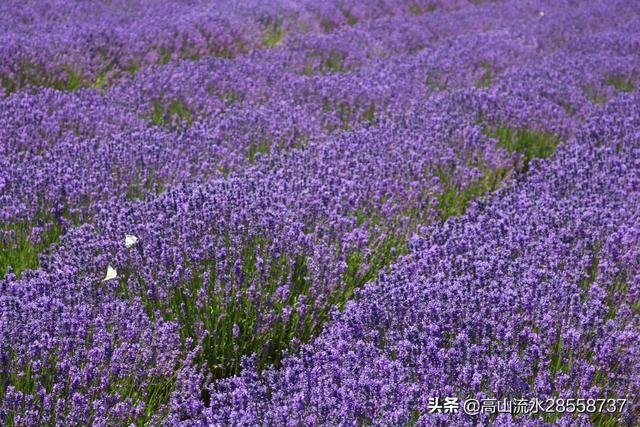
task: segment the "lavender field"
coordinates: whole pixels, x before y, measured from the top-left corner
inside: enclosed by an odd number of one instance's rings
[[[1,0],[0,5],[0,426],[548,426],[640,426],[640,2],[633,0]]]

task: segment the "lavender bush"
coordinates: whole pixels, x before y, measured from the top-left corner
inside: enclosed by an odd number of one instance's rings
[[[638,105],[640,9],[634,2],[496,2],[436,1],[242,2],[71,2],[53,1],[1,4],[0,139],[0,423],[8,425],[432,425],[633,425],[638,422],[640,386],[638,255]],[[429,413],[433,398],[628,398],[627,406],[618,412],[477,415]]]

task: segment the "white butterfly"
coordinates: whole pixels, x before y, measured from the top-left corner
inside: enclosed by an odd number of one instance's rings
[[[125,247],[128,248],[129,248],[136,244],[139,238],[133,235],[127,235],[129,234],[125,235]]]
[[[106,276],[101,280],[104,282],[117,278],[117,272],[110,264],[107,269]]]

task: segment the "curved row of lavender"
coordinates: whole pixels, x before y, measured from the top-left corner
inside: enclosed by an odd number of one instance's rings
[[[640,95],[621,97],[594,116],[549,164],[537,163],[530,175],[489,202],[475,204],[466,215],[439,226],[422,228],[411,242],[411,253],[395,265],[392,271],[359,291],[313,344],[284,360],[282,369],[258,373],[247,359],[241,376],[213,384],[210,408],[204,408],[199,396],[190,395],[198,377],[184,377],[184,394],[173,396],[181,403],[173,421],[184,415],[198,415],[210,425],[362,425],[472,425],[492,423],[496,425],[637,425],[640,403],[640,263]],[[510,414],[429,414],[429,398],[461,398],[628,398],[623,413],[522,415],[513,419]]]
[[[458,196],[469,198],[493,189],[515,171],[533,163],[513,167],[509,149],[520,143],[550,144],[540,154],[548,155],[558,140],[539,130],[553,130],[563,137],[583,131],[575,146],[597,137],[623,142],[616,149],[629,159],[627,176],[613,167],[611,179],[631,177],[626,192],[633,194],[635,165],[621,135],[593,135],[581,130],[585,116],[603,117],[592,129],[618,129],[617,121],[636,98],[626,98],[599,116],[600,104],[632,89],[638,66],[632,55],[638,27],[633,7],[622,1],[609,8],[599,4],[576,20],[598,35],[585,37],[573,26],[554,44],[555,27],[575,9],[544,5],[547,12],[557,10],[557,20],[542,26],[537,5],[527,6],[525,23],[535,28],[510,44],[503,38],[517,29],[519,6],[507,3],[515,19],[500,30],[454,35],[431,53],[410,51],[380,61],[364,56],[344,69],[322,62],[308,69],[305,54],[287,59],[283,48],[249,60],[182,63],[149,70],[102,95],[92,92],[64,95],[48,90],[41,95],[15,94],[8,99],[10,123],[31,105],[57,100],[61,113],[50,118],[43,135],[83,116],[82,126],[63,131],[71,137],[66,149],[56,152],[58,143],[29,146],[20,131],[34,131],[29,121],[7,132],[6,159],[35,159],[50,152],[78,165],[70,169],[60,162],[49,171],[61,171],[70,185],[57,192],[53,175],[41,174],[43,196],[50,188],[54,202],[78,207],[64,197],[79,186],[92,196],[99,187],[117,196],[105,202],[87,200],[95,208],[88,224],[74,229],[43,260],[41,268],[18,279],[12,274],[0,282],[1,420],[10,424],[94,424],[206,422],[217,423],[354,422],[400,423],[420,416],[421,406],[412,399],[426,389],[414,386],[394,418],[374,403],[393,406],[366,383],[363,387],[370,400],[358,400],[359,384],[351,382],[343,390],[357,394],[350,401],[337,399],[335,414],[316,401],[288,400],[296,374],[308,368],[294,357],[284,360],[285,371],[269,371],[263,381],[248,364],[243,375],[207,392],[208,381],[241,371],[240,356],[255,353],[258,367],[281,360],[283,350],[294,351],[323,328],[333,307],[348,306],[321,338],[301,355],[315,357],[321,370],[323,342],[354,310],[348,302],[356,288],[373,279],[407,248],[406,238],[420,225],[464,211]],[[134,183],[153,160],[170,163],[165,176],[172,181],[165,192],[126,202],[127,184],[117,192],[106,177],[114,170],[126,170]],[[258,136],[272,125],[276,137],[290,137],[292,143],[240,163],[227,179],[217,171],[219,159],[232,158],[255,142],[252,136],[234,145],[245,132]],[[168,105],[156,124],[165,125],[172,114],[184,119],[184,108],[202,116],[166,132],[158,126],[148,129],[144,111],[168,91]],[[196,95],[211,70],[221,70],[213,81],[229,85],[225,96],[241,96],[239,105],[201,102]],[[291,72],[253,88],[233,75],[256,76],[289,67]],[[376,104],[374,120],[359,126],[350,109]],[[295,138],[306,116],[315,119],[313,138]],[[494,20],[496,5],[473,9],[474,19]],[[458,313],[446,293],[438,302],[443,318]],[[458,68],[447,60],[446,48],[466,53]],[[415,319],[409,313],[389,327],[392,336]],[[82,164],[101,155],[107,158],[97,174]],[[113,119],[93,134],[92,122],[109,112]],[[523,43],[543,28],[551,35],[537,39],[544,47]],[[391,289],[396,281],[399,291],[406,288],[399,274],[381,282]],[[621,199],[621,191],[594,201],[596,207]],[[333,65],[336,40],[322,47]],[[4,188],[15,188],[19,174],[4,181]],[[612,222],[625,226],[625,217],[616,210]],[[410,257],[432,256],[415,246]],[[398,21],[382,20],[373,34]],[[395,377],[380,369],[393,391]],[[286,115],[287,123],[277,126],[277,114]],[[207,147],[213,136],[227,141]],[[450,253],[441,253],[434,262],[449,259]],[[626,390],[623,382],[615,382],[615,391]],[[133,245],[124,240],[127,234],[136,235]],[[347,357],[326,362],[354,363]],[[429,100],[411,99],[425,91]],[[402,360],[413,370],[411,354]],[[74,144],[85,154],[71,155]],[[626,358],[632,369],[638,356]],[[101,282],[106,272],[117,277]],[[400,343],[389,358],[398,358]],[[378,367],[366,364],[367,375]],[[546,197],[531,201],[544,206]],[[526,226],[523,236],[535,236]],[[630,196],[627,208],[638,203]],[[612,162],[597,164],[606,170]],[[325,120],[333,113],[338,121]]]

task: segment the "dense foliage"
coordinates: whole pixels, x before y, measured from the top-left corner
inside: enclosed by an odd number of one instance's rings
[[[640,420],[640,96],[640,5],[633,1],[313,1],[228,2],[209,0],[140,1],[10,0],[0,6],[0,425],[475,425],[636,425]],[[450,396],[464,398],[628,398],[622,412],[581,414],[431,414],[429,399]]]

